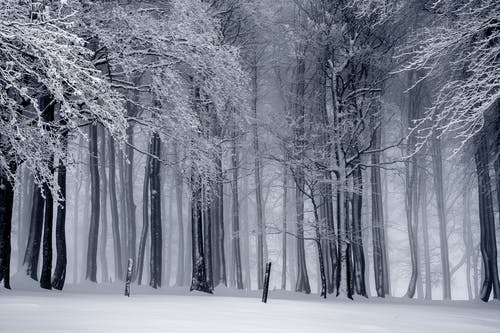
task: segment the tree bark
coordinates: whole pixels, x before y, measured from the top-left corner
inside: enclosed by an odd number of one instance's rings
[[[151,201],[151,269],[150,286],[156,289],[161,286],[162,260],[162,234],[161,211],[161,184],[160,171],[161,145],[161,141],[158,133],[153,133],[151,155],[156,156],[151,161],[150,189]]]
[[[124,280],[123,271],[122,246],[121,242],[119,220],[117,198],[116,193],[116,172],[115,149],[114,139],[111,136],[108,141],[109,157],[109,184],[110,202],[112,225],[113,241],[114,257],[115,279]]]
[[[0,282],[3,281],[5,289],[11,289],[10,284],[10,270],[11,248],[11,240],[12,218],[14,195],[14,185],[10,180],[6,172],[0,169]],[[11,173],[15,174],[17,167],[14,163],[10,165]],[[0,135],[0,141],[1,139],[1,133]]]
[[[288,184],[288,167],[285,162],[283,165],[283,200],[282,204],[283,208],[282,215],[283,213],[282,220],[282,273],[281,286],[281,290],[286,290],[287,272],[287,236],[288,238],[287,231],[287,214]]]
[[[440,243],[441,259],[443,279],[443,299],[447,300],[451,299],[451,283],[448,248],[448,242],[445,200],[443,180],[443,171],[441,147],[441,143],[439,139],[434,136],[432,142],[432,147],[433,151],[432,155],[433,165],[434,187],[435,187],[437,204],[440,235]]]
[[[422,221],[422,228],[423,238],[424,254],[425,276],[425,299],[430,300],[432,299],[432,284],[431,277],[430,246],[428,226],[427,209],[428,211],[427,202],[427,180],[425,175],[422,174],[420,182],[420,193],[421,197],[420,201],[420,205]]]
[[[141,234],[140,239],[138,256],[137,263],[135,266],[137,271],[136,273],[137,281],[138,285],[141,285],[143,272],[145,251],[146,245],[147,236],[149,231],[149,197],[150,195],[149,190],[151,170],[152,166],[151,156],[147,155],[146,159],[143,188],[143,212],[143,222]],[[149,146],[148,150],[151,152],[152,151],[151,147],[152,143],[150,137],[149,142]]]
[[[367,297],[365,282],[365,261],[362,238],[362,224],[361,220],[362,206],[363,184],[361,168],[359,166],[355,166],[353,173],[353,184],[354,188],[352,202],[352,236],[353,268],[355,289],[357,294]]]
[[[261,171],[262,163],[260,157],[257,119],[258,119],[257,109],[258,97],[258,79],[257,56],[258,55],[254,54],[251,80],[252,94],[252,110],[254,118],[254,121],[252,125],[253,137],[253,146],[255,155],[254,166],[255,190],[256,195],[257,223],[257,274],[258,290],[262,289],[263,285],[264,269],[264,229],[263,212],[262,189],[261,183],[262,179]]]
[[[87,263],[86,279],[87,279],[93,282],[97,282],[97,252],[99,228],[100,206],[100,185],[99,178],[97,138],[97,124],[90,124],[89,133],[89,160],[91,184],[91,205],[90,224],[88,240]]]
[[[173,142],[174,156],[174,172],[176,192],[176,208],[178,228],[178,240],[177,267],[176,282],[176,286],[183,286],[185,281],[184,272],[185,268],[184,261],[185,252],[184,254],[184,236],[183,213],[183,202],[182,198],[183,192],[183,184],[182,175],[180,169],[180,158],[177,143]]]
[[[66,168],[64,161],[60,160],[58,168],[58,185],[60,190],[60,194],[63,200],[58,203],[56,221],[56,248],[57,256],[56,265],[52,279],[52,287],[58,290],[62,290],[64,286],[66,274],[67,256],[66,242],[65,229],[67,204],[66,197]]]
[[[192,190],[191,206],[192,242],[192,277],[190,289],[191,291],[195,290],[210,293],[212,293],[210,286],[207,280],[206,271],[204,250],[202,212],[203,212],[202,191],[201,178],[193,173],[191,182]]]
[[[484,277],[480,292],[480,298],[486,302],[489,300],[492,289],[494,299],[500,299],[500,286],[498,273],[496,237],[492,195],[491,182],[489,172],[489,165],[488,146],[484,131],[481,131],[475,139],[475,155],[476,171],[478,179],[479,210],[480,226],[480,242],[484,271]]]
[[[101,281],[107,282],[109,278],[108,268],[107,253],[107,223],[108,223],[107,216],[107,204],[108,188],[106,170],[106,132],[103,126],[100,127],[101,137],[101,148],[99,152],[99,157],[101,162],[100,167],[101,192],[100,199],[100,224],[101,230],[99,246],[100,253],[99,254],[101,265]]]
[[[232,188],[232,235],[232,240],[233,254],[235,263],[236,285],[238,289],[243,289],[242,268],[240,247],[239,206],[238,183],[239,153],[237,148],[236,135],[234,135],[232,142],[232,154],[231,158],[232,164],[232,180],[231,184]]]

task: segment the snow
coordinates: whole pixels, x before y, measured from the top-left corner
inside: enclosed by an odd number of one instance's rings
[[[77,286],[68,286],[64,292],[25,289],[0,292],[0,332],[16,333],[21,332],[118,332],[122,333],[165,332],[268,332],[279,333],[308,332],[350,332],[423,332],[428,333],[441,332],[500,332],[500,302],[489,303],[457,301],[444,303],[438,301],[428,302],[394,298],[385,300],[371,299],[340,300],[333,298],[322,300],[316,295],[305,295],[271,290],[267,304],[261,303],[259,292],[241,292],[218,288],[213,295],[187,292],[185,288],[170,288],[157,290],[132,285],[132,297],[123,297],[122,285],[106,284],[96,285],[86,284]]]

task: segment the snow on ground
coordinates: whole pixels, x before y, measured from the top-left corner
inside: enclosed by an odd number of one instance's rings
[[[289,292],[271,291],[268,304],[261,303],[258,292],[240,292],[217,288],[215,295],[187,293],[185,289],[168,288],[156,291],[146,287],[132,286],[132,297],[123,297],[121,285],[68,286],[66,291],[20,290],[0,291],[0,333],[34,332],[41,333],[103,332],[138,333],[161,332],[175,333],[194,332],[232,332],[312,333],[317,332],[353,333],[358,332],[417,332],[421,333],[446,332],[460,333],[465,332],[500,332],[500,302],[491,303],[455,301],[446,303],[415,301],[394,298],[386,300],[371,299],[341,300],[333,298],[322,300],[316,295],[299,295]]]

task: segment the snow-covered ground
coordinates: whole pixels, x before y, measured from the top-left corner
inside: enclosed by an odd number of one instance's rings
[[[324,301],[316,295],[300,295],[271,290],[268,304],[261,303],[258,292],[243,293],[221,289],[216,290],[215,295],[206,295],[198,293],[188,293],[183,289],[165,289],[154,291],[149,288],[132,286],[132,298],[122,296],[121,286],[116,285],[87,286],[68,286],[64,292],[34,290],[0,290],[0,333],[35,332],[65,332],[118,332],[122,333],[177,332],[232,332],[312,333],[317,332],[353,333],[358,332],[417,332],[421,333],[444,332],[458,333],[463,332],[500,332],[500,303],[490,303],[457,301],[448,303],[413,301],[395,298],[386,300],[369,299],[341,300],[330,298]]]

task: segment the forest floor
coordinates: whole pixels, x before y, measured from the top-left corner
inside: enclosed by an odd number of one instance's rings
[[[300,295],[290,292],[270,291],[268,304],[261,303],[259,293],[216,288],[214,296],[194,292],[189,294],[185,288],[166,288],[158,290],[132,285],[132,293],[130,298],[123,296],[122,285],[105,284],[95,285],[86,284],[75,286],[68,285],[64,292],[26,289],[21,288],[10,290],[0,289],[0,333],[33,332],[41,333],[104,332],[136,333],[167,332],[171,333],[199,332],[208,333],[212,332],[293,333],[333,332],[337,333],[374,332],[400,333],[407,332],[454,332],[500,332],[500,302],[489,303],[458,301],[447,302],[435,301],[423,301],[394,298],[380,300],[376,298],[351,300],[331,298],[324,300],[315,295]]]

